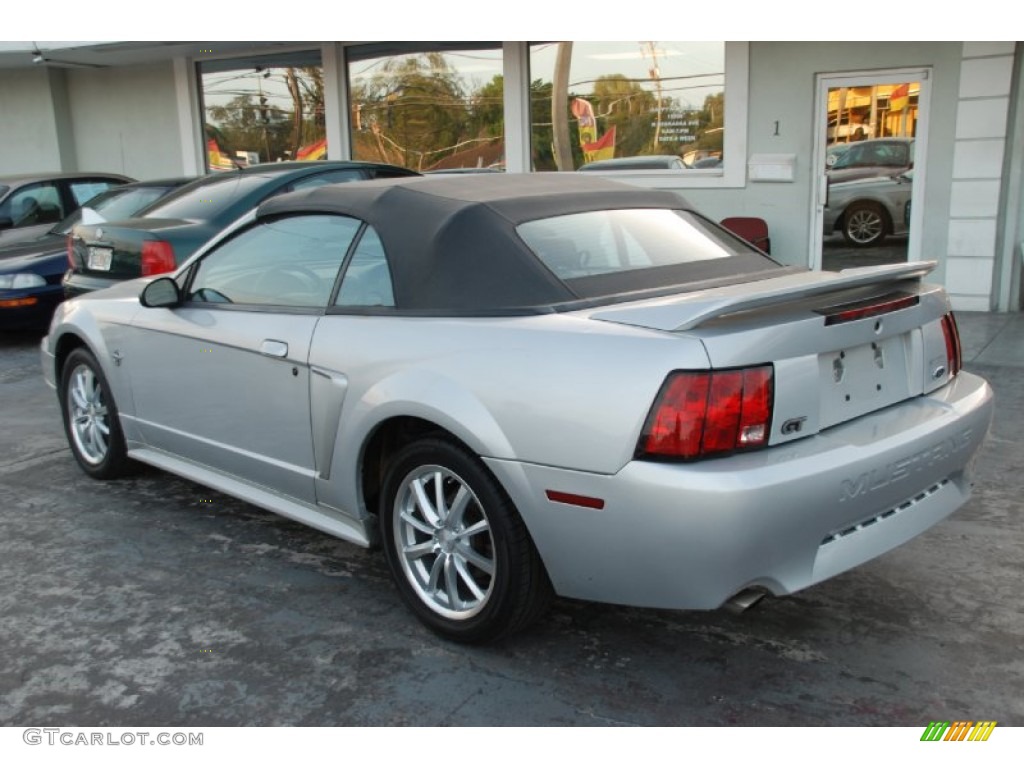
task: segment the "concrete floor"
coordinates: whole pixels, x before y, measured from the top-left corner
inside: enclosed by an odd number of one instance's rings
[[[1024,464],[1024,316],[962,314],[961,323],[968,368],[989,378],[998,394],[995,425],[978,463],[976,496],[953,517],[900,549],[794,597],[767,599],[748,613],[655,611],[561,601],[534,630],[488,648],[467,648],[445,643],[420,627],[396,597],[381,557],[159,471],[146,470],[129,479],[103,485],[81,474],[64,443],[56,401],[39,376],[36,335],[0,334],[0,726],[471,725],[899,725],[923,728],[931,719],[995,719],[1002,725],[1024,725],[1024,605],[1020,593],[1024,546],[1022,468]]]

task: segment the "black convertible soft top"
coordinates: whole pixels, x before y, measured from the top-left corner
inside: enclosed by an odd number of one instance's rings
[[[506,313],[510,311],[539,311],[585,299],[548,270],[514,231],[520,223],[561,215],[608,209],[649,208],[691,209],[677,193],[646,189],[582,174],[537,173],[533,174],[485,174],[404,178],[329,185],[276,197],[262,204],[256,215],[260,219],[303,213],[337,213],[360,219],[373,226],[382,240],[392,274],[396,303],[399,309],[426,312]]]

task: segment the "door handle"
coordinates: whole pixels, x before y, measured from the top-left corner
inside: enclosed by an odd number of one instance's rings
[[[288,347],[287,343],[281,341],[270,339],[264,339],[260,345],[260,353],[264,355],[281,358],[287,357],[288,352]]]

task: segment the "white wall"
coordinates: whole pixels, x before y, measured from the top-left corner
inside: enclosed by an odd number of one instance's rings
[[[168,62],[125,68],[68,71],[68,102],[73,128],[75,151],[79,170],[119,172],[141,180],[182,174],[181,142],[172,62]]]
[[[44,68],[0,70],[0,174],[61,170],[61,156],[49,72]]]
[[[812,158],[815,127],[815,76],[820,73],[931,66],[933,71],[921,258],[934,258],[944,262],[947,251],[948,225],[962,42],[751,42],[748,125],[748,155],[767,153],[796,154],[795,180],[791,183],[748,183],[744,190],[683,189],[684,196],[712,218],[749,215],[767,220],[772,241],[772,255],[786,263],[807,265],[812,213]],[[945,279],[944,266],[940,266],[938,279]],[[779,121],[779,135],[775,137],[775,121]]]
[[[952,195],[949,211],[949,255],[946,272],[946,284],[957,308],[985,311],[995,305],[997,232],[1001,190],[1005,164],[1004,158],[1015,47],[1013,42],[963,43],[953,167]]]

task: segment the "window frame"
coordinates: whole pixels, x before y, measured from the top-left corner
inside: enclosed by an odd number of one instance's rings
[[[454,53],[483,50],[493,50],[501,53],[502,75],[506,76],[508,50],[507,45],[500,41],[485,41],[395,41],[351,42],[343,45],[341,55],[337,57],[338,77],[345,102],[339,112],[347,117],[340,127],[344,132],[346,159],[359,161],[354,157],[356,139],[354,122],[352,118],[352,66],[360,62],[387,57],[397,57],[428,53]],[[507,126],[508,92],[506,87],[502,107],[506,128],[502,136],[504,163],[508,168],[508,133]],[[326,104],[340,89],[325,89],[328,93],[325,97],[325,110],[330,114]],[[386,160],[377,161],[369,159],[362,162],[391,162]]]
[[[195,167],[191,172],[197,175],[206,175],[218,172],[210,167],[207,145],[208,137],[205,128],[207,117],[207,102],[203,80],[204,74],[215,74],[264,66],[268,68],[286,66],[280,62],[292,57],[299,59],[306,57],[316,57],[324,79],[325,139],[328,143],[326,159],[334,159],[330,141],[331,137],[329,125],[326,121],[328,115],[327,102],[331,101],[331,90],[327,87],[328,69],[334,62],[329,60],[325,50],[326,44],[318,43],[305,43],[266,50],[257,49],[248,54],[210,55],[197,56],[187,60],[175,59],[183,63],[182,71],[175,69],[176,95],[179,101],[187,101],[195,111],[190,128],[198,143],[193,156]],[[276,162],[271,158],[261,158],[261,164]],[[237,159],[231,155],[233,163]]]
[[[725,131],[723,151],[723,165],[721,169],[651,170],[587,171],[594,174],[653,188],[741,188],[746,186],[747,172],[746,164],[748,136],[747,122],[749,89],[749,44],[745,42],[733,42],[725,41]],[[506,85],[505,119],[506,131],[512,126],[522,134],[526,152],[509,152],[510,141],[506,133],[506,169],[511,172],[530,172],[530,147],[531,137],[529,107],[529,43],[505,45]],[[508,90],[512,86],[520,92],[520,98],[510,101]],[[516,78],[516,82],[510,84],[509,76]]]
[[[362,221],[346,253],[327,306],[327,314],[367,314],[366,310],[379,310],[383,313],[394,313],[399,309],[394,290],[394,272],[383,241],[375,228],[367,222]],[[383,263],[387,271],[392,300],[391,305],[383,304],[376,305],[364,304],[338,304],[350,268],[368,232],[373,234],[379,244],[383,259]],[[340,312],[334,312],[330,310],[344,310]]]

